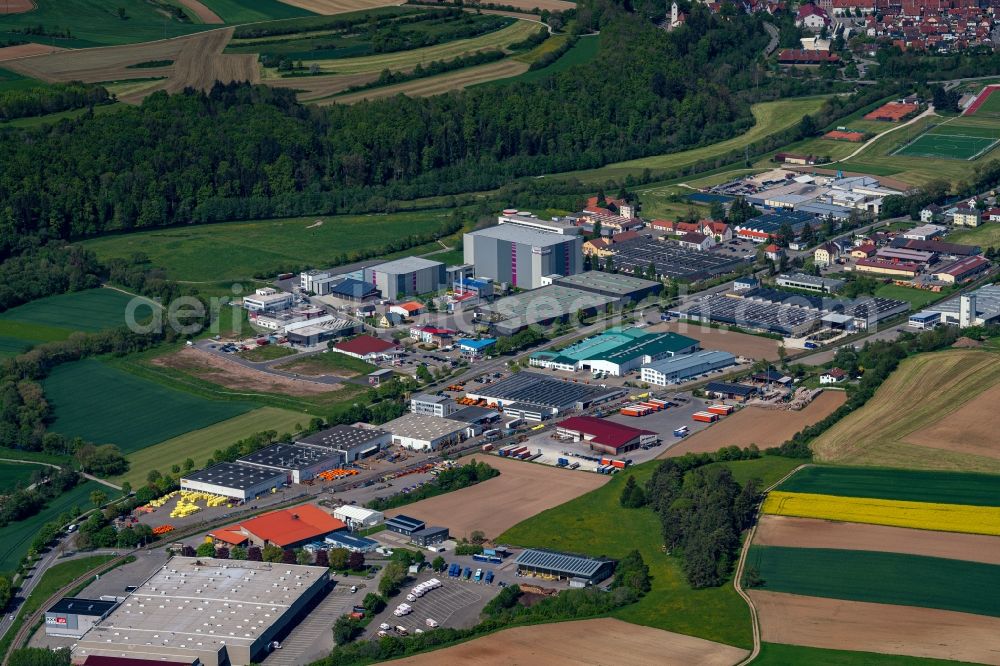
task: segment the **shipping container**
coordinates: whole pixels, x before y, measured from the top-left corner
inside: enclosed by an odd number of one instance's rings
[[[492,451],[494,447],[492,443],[487,443],[482,446],[482,450],[483,452],[487,452]]]
[[[650,402],[642,402],[639,406],[644,407],[651,409],[653,411],[660,411],[662,408],[662,406],[658,404]]]
[[[723,405],[715,405],[709,406],[705,411],[722,416],[728,415],[732,413],[734,409],[731,405]]]
[[[701,411],[693,414],[692,417],[693,420],[698,422],[713,423],[718,420],[719,416],[713,413],[705,411]]]
[[[568,466],[569,462],[567,458],[558,458],[557,462],[557,466],[562,467]]]

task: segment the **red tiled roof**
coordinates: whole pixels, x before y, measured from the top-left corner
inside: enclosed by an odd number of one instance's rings
[[[261,539],[282,547],[322,536],[346,527],[346,524],[311,503],[299,506],[268,513],[241,523],[239,527]]]
[[[838,379],[842,378],[846,376],[846,372],[844,370],[835,367],[825,372],[824,374],[831,376]]]
[[[772,253],[778,252],[780,249],[777,245],[772,243],[768,245],[764,248],[765,252]]]
[[[607,247],[608,243],[605,239],[596,238],[588,241],[588,244],[597,249],[603,249]]]
[[[899,270],[915,273],[919,272],[919,267],[916,263],[901,261],[888,261],[877,259],[859,259],[856,264],[858,266]]]
[[[639,233],[633,230],[632,230],[612,235],[612,242],[615,243],[621,242],[634,239],[639,237]]]
[[[780,62],[817,63],[835,63],[840,62],[840,57],[827,51],[785,48],[781,50],[778,57]]]
[[[408,312],[416,312],[424,308],[423,304],[416,301],[411,301],[407,302],[401,303],[395,305],[394,307],[402,308]]]
[[[969,273],[976,271],[989,264],[989,260],[981,256],[974,255],[959,260],[951,264],[936,271],[937,274],[946,274],[954,277],[959,278]]]
[[[220,528],[208,533],[213,539],[234,545],[239,545],[248,540],[247,536],[239,532],[239,525],[234,525],[228,527]]]
[[[396,343],[387,341],[368,335],[362,335],[350,340],[338,343],[334,347],[339,350],[351,353],[362,355],[382,353],[398,347]]]
[[[619,449],[642,435],[656,435],[653,431],[635,428],[596,417],[586,416],[579,416],[569,418],[557,424],[559,428],[577,432],[594,437],[593,442]]]

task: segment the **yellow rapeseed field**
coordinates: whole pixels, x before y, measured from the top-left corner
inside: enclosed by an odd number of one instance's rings
[[[763,511],[769,514],[903,527],[931,530],[994,535],[1000,536],[1000,507],[991,507],[851,497],[777,491],[771,491],[764,502]]]

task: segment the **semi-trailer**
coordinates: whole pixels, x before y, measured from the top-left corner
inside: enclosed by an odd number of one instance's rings
[[[719,419],[719,415],[706,411],[695,412],[692,416],[693,421],[708,423],[713,423]]]
[[[734,407],[730,405],[719,404],[708,407],[705,411],[722,416],[726,416],[730,414],[734,411]]]
[[[580,467],[580,463],[575,461],[568,465],[568,469],[574,470],[579,468]]]

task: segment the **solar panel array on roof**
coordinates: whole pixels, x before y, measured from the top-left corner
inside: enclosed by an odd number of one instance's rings
[[[564,381],[529,372],[520,372],[493,385],[478,390],[478,395],[499,400],[505,400],[555,408],[559,408],[579,402],[590,402],[615,392],[599,387]]]
[[[518,566],[554,572],[567,576],[588,578],[594,575],[607,561],[582,556],[537,549],[527,549],[518,555],[515,562]]]
[[[822,316],[822,313],[808,306],[788,305],[727,296],[722,294],[715,294],[699,300],[694,304],[681,310],[671,311],[678,316],[701,321],[711,321],[791,335],[808,332]]]
[[[699,279],[732,271],[745,262],[741,259],[723,256],[709,252],[688,249],[673,242],[661,241],[645,237],[612,245],[614,264],[615,268],[628,272],[645,274],[652,263],[658,275],[674,278],[687,279]]]
[[[186,473],[183,478],[187,480],[205,483],[240,490],[245,490],[276,479],[284,479],[286,475],[267,469],[234,463],[223,462],[205,469]]]
[[[424,521],[423,521],[401,514],[394,517],[387,519],[385,523],[387,527],[398,526],[411,531],[422,529],[425,525]]]
[[[746,396],[751,395],[757,391],[757,388],[741,384],[722,382],[710,382],[704,388],[705,392],[714,393],[730,394],[740,396]]]

